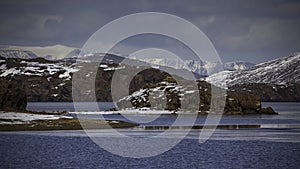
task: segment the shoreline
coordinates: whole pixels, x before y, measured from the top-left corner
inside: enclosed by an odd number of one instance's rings
[[[93,130],[107,130],[119,128],[120,129],[134,128],[153,131],[174,130],[205,130],[209,129],[226,130],[235,130],[258,129],[275,129],[280,130],[299,129],[300,125],[298,124],[243,124],[229,124],[223,125],[225,124],[217,125],[205,125],[183,126],[151,126],[153,125],[145,126],[139,125],[126,122],[119,121],[117,122],[121,122],[117,125],[112,125],[108,123],[111,127],[107,127],[107,124],[101,126],[93,127],[83,129],[82,126],[77,127],[77,126],[70,127],[62,126],[50,126],[44,127],[44,128],[38,125],[35,127],[31,127],[27,125],[22,124],[14,125],[0,125],[0,135],[2,133],[1,132],[34,131],[65,131],[72,130],[76,131]]]
[[[138,124],[123,121],[117,120],[84,119],[72,118],[59,118],[57,119],[43,119],[27,121],[22,121],[18,119],[0,119],[1,123],[0,124],[0,131],[36,131],[57,130],[75,130],[92,129],[100,129],[121,128],[128,128],[136,126],[138,126]]]

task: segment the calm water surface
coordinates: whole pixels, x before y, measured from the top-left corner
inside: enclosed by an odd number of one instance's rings
[[[52,112],[55,111],[75,111],[75,109],[73,103],[74,102],[28,102],[26,110],[43,111]],[[100,110],[108,110],[115,107],[113,102],[98,102],[98,106]],[[78,102],[80,103],[76,103],[83,109],[89,110],[91,106],[94,103],[90,102]]]
[[[217,130],[207,142],[200,144],[198,141],[200,130],[193,130],[177,145],[168,151],[157,156],[147,158],[137,159],[121,157],[110,153],[100,147],[96,144],[86,135],[84,131],[43,131],[21,132],[0,132],[0,168],[295,168],[299,168],[300,164],[300,129],[297,127],[279,127],[291,124],[300,124],[300,103],[263,103],[263,106],[271,106],[280,114],[276,116],[271,115],[251,116],[223,116],[220,124],[261,124],[279,126],[275,128],[228,130]],[[119,129],[118,131],[126,135],[134,137],[149,137],[155,135],[163,131],[152,130],[146,131],[140,128],[132,128],[130,129]],[[177,116],[162,116],[154,121],[140,125],[170,125]],[[114,135],[110,130],[95,130],[94,133],[102,137],[110,137]],[[120,115],[107,115],[103,118],[110,119],[115,119],[128,120]],[[196,124],[203,124],[206,118],[202,116],[196,119]],[[180,130],[176,130],[173,135],[165,140],[176,138],[176,133],[184,132]],[[89,115],[85,118],[99,118],[99,115]],[[52,103],[51,110],[61,110]],[[148,116],[133,116],[139,120]],[[48,107],[47,103],[43,103],[43,108]],[[29,104],[31,108],[36,109],[35,105]]]

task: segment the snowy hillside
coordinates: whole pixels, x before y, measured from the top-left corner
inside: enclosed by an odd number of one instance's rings
[[[228,85],[226,86],[231,86],[235,84],[252,83],[268,83],[277,84],[296,83],[300,83],[300,53],[296,53],[289,56],[259,64],[249,69],[237,71],[225,71],[217,73],[207,78],[206,81],[214,84],[223,86]]]
[[[21,82],[25,87],[27,95],[27,99],[30,101],[71,101],[72,99],[71,95],[72,87],[72,75],[77,72],[84,76],[88,78],[89,77],[94,75],[97,73],[98,77],[102,80],[100,84],[105,85],[102,83],[108,83],[114,71],[115,70],[124,69],[125,65],[114,64],[112,58],[108,59],[104,59],[105,63],[101,63],[97,72],[94,72],[94,70],[90,70],[90,64],[94,64],[83,60],[80,62],[76,62],[72,59],[55,61],[51,61],[41,58],[30,59],[10,58],[6,58],[0,57],[0,80],[7,80]],[[110,89],[100,87],[98,90],[103,90],[103,92],[99,94],[103,100],[108,98],[107,94],[102,94]],[[87,90],[85,94],[87,97],[90,91]]]
[[[66,65],[63,63],[44,63],[38,62],[35,60],[26,60],[28,61],[23,60],[19,62],[11,63],[6,63],[6,60],[2,59],[0,61],[0,77],[11,77],[16,75],[35,76],[46,76],[53,75],[60,72],[59,77],[60,78],[70,79],[71,78],[70,73],[72,73],[77,71],[79,70],[75,68],[75,64]]]

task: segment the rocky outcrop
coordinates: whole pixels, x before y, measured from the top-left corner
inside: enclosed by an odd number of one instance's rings
[[[176,110],[182,110],[181,106],[183,95],[186,102],[190,102],[185,109],[199,110],[199,114],[204,114],[208,113],[211,107],[211,93],[212,85],[204,81],[197,81],[198,91],[194,91],[183,87],[177,84],[175,80],[169,75],[156,70],[155,71],[151,69],[140,73],[132,80],[132,84],[136,84],[136,80],[138,85],[133,87],[132,86],[130,95],[120,100],[118,104],[119,108],[128,108],[135,107],[133,108],[150,107],[155,109]],[[226,114],[276,114],[271,108],[262,109],[261,104],[261,100],[259,96],[254,94],[249,91],[242,90],[236,92],[232,91],[228,91],[226,97],[226,102],[224,112],[219,112]],[[192,104],[195,100],[199,100],[199,104]]]
[[[22,87],[23,86],[15,82],[3,80],[0,80],[0,89],[1,87],[0,94],[0,110],[25,110],[27,105],[27,99],[25,91]]]
[[[249,92],[228,92],[227,96],[225,109],[224,112],[226,114],[258,114],[261,108],[261,102],[260,97]]]
[[[275,113],[272,107],[268,107],[266,108],[261,108],[259,112],[261,114],[275,114]]]

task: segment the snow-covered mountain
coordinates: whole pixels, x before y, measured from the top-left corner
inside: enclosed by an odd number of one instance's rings
[[[256,65],[250,68],[245,70],[231,71],[223,71],[212,75],[207,78],[206,77],[206,81],[221,86],[231,86],[236,84],[251,83],[268,83],[277,84],[296,83],[300,83],[300,52],[298,52],[286,57],[270,61]]]
[[[255,64],[248,62],[241,61],[238,61],[234,62],[228,62],[224,63],[224,70],[228,70],[232,71],[237,70],[243,70],[248,69],[254,66],[255,66]]]
[[[0,56],[6,58],[15,58],[28,59],[37,58],[38,56],[32,52],[31,51],[21,50],[14,50],[4,49],[0,49]]]
[[[222,70],[222,68],[225,70],[231,70],[229,71],[240,70],[244,70],[253,67],[255,64],[248,62],[239,61],[235,62],[228,62],[223,64],[223,67],[220,63],[216,62],[213,62],[197,60],[198,61],[192,60],[184,60],[160,58],[146,58],[148,59],[142,58],[144,59],[139,59],[139,60],[150,64],[154,66],[164,66],[171,67],[177,69],[185,69],[198,74],[206,76],[211,75],[211,74]]]
[[[55,45],[51,46],[40,47],[32,46],[1,46],[0,49],[0,56],[7,58],[30,58],[41,57],[50,60],[56,60],[63,59],[67,57],[71,57],[80,53],[80,49],[75,48],[61,45]]]
[[[190,60],[183,60],[175,59],[169,58],[171,59],[165,58],[144,58],[142,59],[137,59],[139,60],[150,64],[153,66],[163,66],[170,67],[176,69],[185,69],[198,74],[203,75],[208,75],[208,71],[206,70],[204,66],[205,64],[203,61],[199,60],[200,61]]]
[[[79,57],[83,59],[85,57],[93,54],[86,51],[82,56],[78,56],[81,51],[80,49],[61,45],[55,45],[51,46],[47,46],[41,47],[37,46],[0,46],[0,56],[6,58],[15,58],[30,59],[40,57],[44,58],[48,60],[55,60],[68,59],[70,58],[75,59]],[[210,62],[198,60],[199,61],[191,60],[181,60],[161,58],[151,58],[149,59],[139,59],[140,61],[148,63],[154,66],[159,66],[170,67],[176,69],[183,69],[188,70],[195,73],[203,76],[207,76],[220,71],[224,69],[225,70],[243,70],[253,66],[253,64],[246,62],[232,62],[226,63],[222,66],[219,62]]]
[[[183,69],[188,70],[194,73],[196,73],[203,76],[207,76],[211,74],[213,73],[211,72],[216,72],[218,67],[219,68],[222,67],[219,62],[208,62],[200,60],[183,60],[175,59],[157,58],[151,58],[147,59],[137,59],[139,60],[150,64],[154,66],[161,66],[170,67],[176,69]]]

